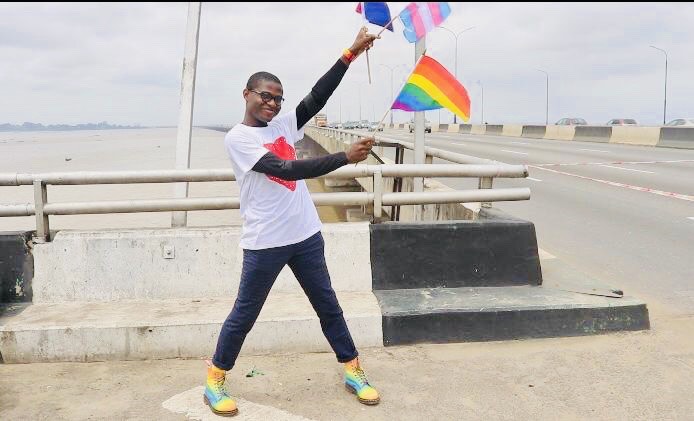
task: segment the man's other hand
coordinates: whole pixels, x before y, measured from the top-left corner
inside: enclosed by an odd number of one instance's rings
[[[375,142],[375,137],[365,137],[354,143],[350,147],[348,151],[346,151],[347,158],[350,163],[356,163],[365,160],[368,156]]]

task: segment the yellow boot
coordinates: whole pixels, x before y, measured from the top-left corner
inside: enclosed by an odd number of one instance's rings
[[[376,405],[381,401],[378,392],[373,387],[369,385],[367,378],[363,370],[359,364],[358,358],[356,358],[349,362],[345,363],[345,387],[351,392],[357,395],[359,402],[368,405]]]
[[[204,396],[204,401],[211,409],[213,413],[222,416],[234,416],[239,412],[235,401],[231,399],[225,387],[225,377],[226,371],[220,369],[215,366],[209,361],[207,361],[207,378]]]

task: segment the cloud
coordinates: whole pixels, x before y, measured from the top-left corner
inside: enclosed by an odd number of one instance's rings
[[[691,98],[694,94],[694,57],[689,53],[694,37],[694,4],[677,3],[451,3],[453,12],[444,25],[455,32],[475,26],[458,38],[458,75],[472,96],[472,122],[481,120],[481,89],[474,81],[481,80],[484,86],[484,119],[490,122],[542,123],[545,117],[545,75],[534,69],[546,70],[550,76],[550,121],[576,115],[598,125],[616,117],[635,118],[646,125],[662,122],[664,54],[647,46],[654,45],[669,51],[668,119],[691,114]],[[4,65],[0,67],[3,100],[0,104],[1,122],[77,123],[106,120],[115,124],[175,125],[178,119],[179,93],[187,14],[187,3],[4,3],[0,5],[0,52]],[[262,69],[273,73],[282,79],[287,99],[285,110],[292,109],[353,41],[362,21],[352,3],[203,3],[196,87],[195,116],[196,124],[234,124],[243,118],[242,90],[249,75]],[[403,39],[401,25],[395,22],[395,33],[385,32],[370,53],[372,85],[368,83],[365,57],[354,62],[326,109],[330,120],[359,118],[378,119],[390,103],[391,72],[383,65],[400,66],[392,73],[395,92],[414,60],[414,47]],[[453,73],[455,60],[453,35],[437,29],[427,37],[427,51]],[[388,3],[395,14],[408,3]],[[410,114],[397,111],[395,121],[407,121]],[[439,112],[428,112],[427,119],[438,121]],[[450,121],[451,113],[441,111],[442,122]]]

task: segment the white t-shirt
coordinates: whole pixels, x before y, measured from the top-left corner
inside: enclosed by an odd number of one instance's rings
[[[224,142],[237,182],[240,186],[240,209],[243,220],[243,228],[240,244],[241,248],[255,250],[283,246],[300,242],[320,231],[321,223],[304,180],[288,181],[251,170],[262,156],[271,151],[283,159],[296,159],[294,144],[304,136],[303,129],[298,129],[295,110],[276,117],[265,127],[253,127],[238,123],[226,134]]]

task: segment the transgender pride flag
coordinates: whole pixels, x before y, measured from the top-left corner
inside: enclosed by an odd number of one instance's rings
[[[404,36],[409,42],[414,43],[424,36],[425,34],[441,24],[450,14],[451,10],[447,2],[413,2],[408,5],[399,15],[401,21],[405,27],[404,32]]]

